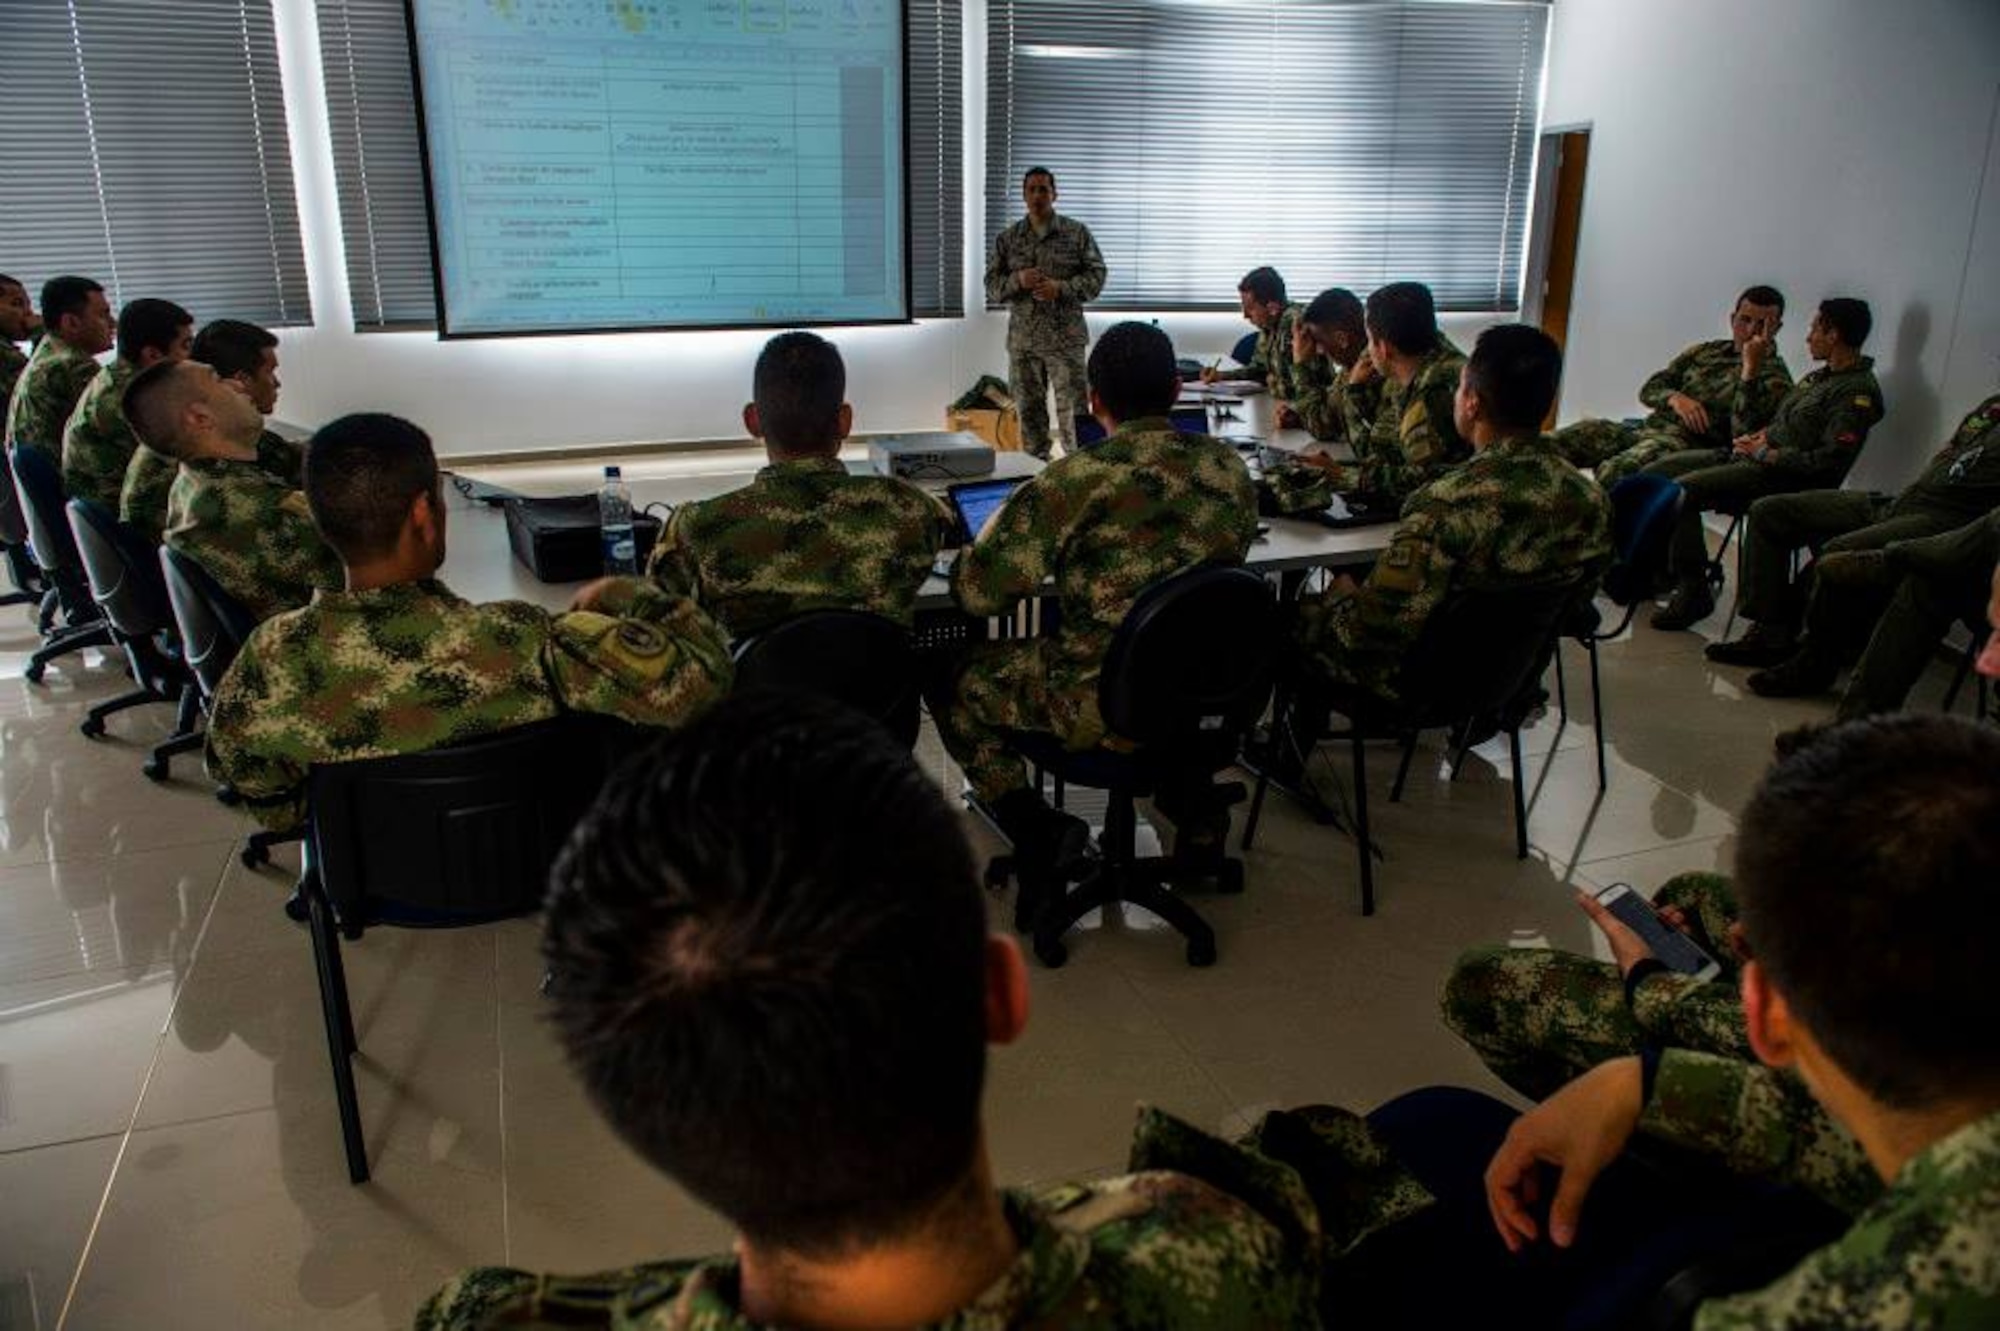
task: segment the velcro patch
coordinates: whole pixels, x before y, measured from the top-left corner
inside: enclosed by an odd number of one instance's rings
[[[1407,593],[1415,592],[1423,585],[1428,565],[1428,546],[1416,538],[1402,538],[1394,541],[1374,568],[1370,580],[1375,586],[1388,590]]]
[[[1874,402],[1871,396],[1865,394],[1854,397],[1853,405],[1864,409],[1873,407]]]

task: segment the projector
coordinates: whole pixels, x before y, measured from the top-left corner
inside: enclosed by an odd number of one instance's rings
[[[934,480],[955,480],[990,475],[995,469],[995,450],[976,435],[966,432],[935,432],[877,439],[869,443],[869,461],[877,474],[917,481]]]

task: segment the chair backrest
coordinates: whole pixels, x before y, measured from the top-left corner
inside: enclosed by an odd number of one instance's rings
[[[886,618],[862,611],[818,610],[791,617],[738,644],[735,654],[735,689],[806,692],[842,702],[882,722],[901,743],[914,746],[920,726],[919,688],[915,655],[910,633]]]
[[[212,697],[256,622],[247,610],[216,583],[197,562],[181,552],[162,546],[158,552],[173,616],[180,637],[184,660],[195,676],[203,699]]]
[[[46,449],[35,444],[17,442],[9,446],[8,457],[35,561],[58,590],[66,614],[73,617],[90,606],[89,595],[75,541],[65,514],[66,496],[56,461]]]
[[[115,631],[125,640],[144,640],[173,627],[174,621],[163,572],[151,546],[97,501],[73,498],[68,504],[69,522],[93,598]]]
[[[1180,573],[1149,586],[1139,595],[1114,636],[1099,681],[1099,707],[1112,733],[1151,749],[1197,753],[1230,750],[1264,710],[1270,692],[1279,644],[1278,611],[1272,589],[1261,576],[1242,568],[1206,566]]]
[[[601,733],[566,716],[455,745],[412,754],[313,766],[309,779],[309,860],[341,921],[352,928],[377,919],[443,925],[532,913],[545,895],[548,871],[564,842],[603,784],[608,768]]]
[[[1398,685],[1398,696],[1433,726],[1502,713],[1533,683],[1546,663],[1564,616],[1590,589],[1583,580],[1573,577],[1537,584],[1462,590],[1447,596],[1427,620],[1417,642],[1404,659]]]
[[[1658,573],[1663,569],[1673,533],[1684,502],[1684,490],[1676,480],[1641,472],[1618,481],[1610,491],[1615,564],[1604,575],[1603,590],[1614,603],[1623,606],[1652,594]]]
[[[17,494],[11,480],[11,473],[5,484],[0,484],[0,548],[26,545],[28,538],[27,530]]]
[[[1253,331],[1242,336],[1233,347],[1231,355],[1239,364],[1246,365],[1250,364],[1255,355],[1259,334]]]

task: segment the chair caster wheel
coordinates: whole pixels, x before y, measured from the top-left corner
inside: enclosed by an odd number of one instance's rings
[[[95,739],[103,737],[106,732],[106,724],[103,719],[95,717],[87,717],[79,726],[80,733],[85,737]]]
[[[37,684],[42,682],[46,667],[40,663],[31,663],[24,671],[24,677],[27,682]]]
[[[1004,890],[1013,875],[1013,860],[1011,856],[1002,855],[993,857],[987,864],[984,873],[984,884],[988,891],[998,892]]]
[[[1060,939],[1051,937],[1037,936],[1033,943],[1034,953],[1044,966],[1051,969],[1061,968],[1067,961],[1067,949]]]
[[[1225,895],[1234,895],[1243,893],[1245,889],[1245,872],[1243,864],[1239,861],[1228,861],[1218,871],[1216,882],[1216,892]]]
[[[270,858],[268,850],[260,846],[245,846],[239,857],[240,861],[244,867],[251,869],[257,869],[269,863]]]
[[[1217,961],[1217,950],[1213,939],[1202,940],[1197,939],[1188,941],[1185,954],[1187,962],[1190,966],[1199,968],[1211,966]]]
[[[166,761],[155,759],[149,759],[142,766],[142,773],[149,779],[156,782],[163,782],[170,777],[170,766]]]
[[[223,786],[216,788],[214,795],[217,801],[226,807],[236,807],[242,803],[242,796],[232,787]]]
[[[288,897],[282,909],[287,918],[297,923],[306,923],[309,919],[309,911],[303,898],[299,894],[295,893]]]

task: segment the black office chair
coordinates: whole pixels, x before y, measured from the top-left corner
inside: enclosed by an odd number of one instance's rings
[[[1942,712],[1951,713],[1968,678],[1975,682],[1975,708],[1973,714],[1974,720],[1983,720],[1989,715],[1990,705],[1989,683],[1986,677],[1975,672],[1975,664],[1985,645],[1989,632],[1983,607],[1968,611],[1963,621],[1969,637],[1941,706]]]
[[[370,926],[449,928],[480,924],[532,913],[541,907],[550,865],[607,776],[606,751],[597,727],[562,717],[455,746],[420,753],[313,767],[309,780],[309,829],[298,893],[310,929],[349,1176],[357,1184],[370,1176],[351,1061],[358,1048],[345,981],[340,939],[359,940]]]
[[[914,746],[921,726],[919,675],[910,633],[888,619],[864,611],[818,610],[795,615],[738,644],[735,649],[735,689],[804,692],[842,702],[880,721],[904,747]]]
[[[0,593],[0,606],[20,604],[40,605],[47,590],[29,548],[27,528],[11,482],[0,486],[0,561],[5,563],[14,590]],[[46,632],[46,623],[39,626]]]
[[[1139,596],[1113,639],[1099,681],[1099,710],[1119,745],[1072,753],[1048,733],[1019,732],[1011,742],[1030,761],[1065,783],[1105,790],[1110,795],[1098,867],[1070,891],[1034,904],[1027,913],[1036,954],[1049,967],[1061,966],[1068,956],[1061,937],[1085,915],[1116,902],[1130,902],[1158,915],[1185,937],[1189,965],[1210,965],[1217,958],[1213,930],[1185,900],[1167,889],[1219,875],[1224,891],[1241,890],[1242,862],[1199,863],[1177,856],[1139,857],[1136,853],[1136,798],[1156,794],[1164,781],[1204,782],[1234,761],[1241,741],[1268,702],[1277,641],[1277,611],[1271,588],[1259,575],[1242,568],[1207,567],[1156,582]]]
[[[43,599],[44,644],[32,654],[23,676],[30,682],[40,682],[50,660],[87,647],[114,646],[111,628],[90,595],[87,580],[65,510],[66,498],[58,467],[48,451],[34,444],[16,443],[9,446],[8,457],[35,560],[49,589]]]
[[[1273,745],[1293,745],[1302,761],[1323,738],[1347,739],[1350,747],[1354,818],[1364,916],[1374,914],[1373,860],[1377,854],[1369,830],[1365,745],[1369,739],[1396,738],[1402,742],[1401,758],[1390,798],[1399,801],[1421,732],[1443,728],[1454,735],[1453,775],[1464,758],[1473,727],[1491,725],[1509,736],[1517,859],[1528,855],[1527,822],[1519,733],[1528,713],[1524,700],[1548,662],[1563,618],[1588,589],[1574,577],[1542,584],[1461,591],[1446,598],[1433,613],[1401,667],[1395,702],[1356,688],[1300,680],[1282,691],[1273,726]],[[1241,845],[1249,850],[1270,781],[1268,770],[1259,774]],[[1322,728],[1317,720],[1329,708],[1348,719],[1345,728]]]
[[[177,705],[175,733],[155,748],[142,770],[150,779],[161,780],[169,774],[171,757],[200,746],[200,690],[179,652],[172,611],[160,565],[151,546],[96,501],[75,498],[68,504],[69,520],[93,598],[125,654],[136,689],[90,707],[80,730],[88,738],[102,737],[109,714],[157,702]]]

